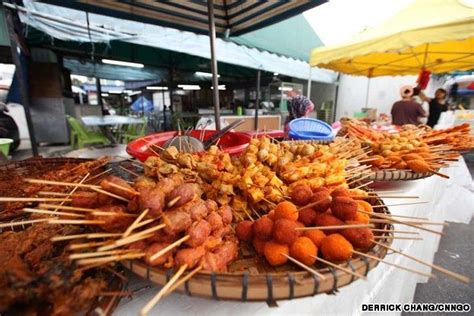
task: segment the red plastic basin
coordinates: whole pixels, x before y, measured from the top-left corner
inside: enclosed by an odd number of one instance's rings
[[[168,132],[162,132],[149,135],[139,138],[129,143],[126,149],[127,153],[141,161],[145,161],[149,157],[155,155],[148,147],[153,144],[161,146],[167,141],[178,134],[177,130]],[[239,132],[233,132],[231,131],[221,137],[218,144],[221,150],[232,155],[240,155],[246,147],[247,147],[251,137],[245,133]],[[206,140],[217,132],[214,130],[204,130],[204,140]],[[189,135],[199,139],[201,136],[202,130],[192,130]]]

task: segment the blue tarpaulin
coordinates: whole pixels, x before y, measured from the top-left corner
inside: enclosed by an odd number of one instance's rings
[[[147,113],[153,111],[154,107],[152,102],[151,102],[143,96],[141,96],[138,98],[132,103],[131,107],[132,111],[137,112],[143,112]]]

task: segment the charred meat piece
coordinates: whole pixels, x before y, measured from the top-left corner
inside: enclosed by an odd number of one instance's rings
[[[134,220],[134,218],[127,216],[126,207],[122,205],[109,205],[107,206],[102,206],[98,212],[105,212],[111,214],[103,215],[97,215],[93,213],[90,213],[87,215],[88,219],[95,220],[99,220],[104,222],[103,224],[99,224],[99,227],[103,230],[107,232],[121,232],[125,231],[128,227]]]
[[[72,198],[71,205],[75,207],[86,208],[94,208],[98,206],[98,195],[100,195],[96,192],[79,191],[74,193],[71,197]]]
[[[230,224],[231,223],[233,219],[233,215],[232,210],[229,205],[224,205],[220,207],[219,207],[217,211],[217,212],[221,217],[224,225]]]
[[[159,188],[147,189],[149,188],[144,188],[139,190],[140,194],[138,198],[138,213],[146,209],[149,209],[148,215],[151,217],[156,217],[160,216],[164,208],[165,204],[165,194]]]
[[[218,230],[218,229],[223,227],[223,221],[221,216],[216,212],[212,212],[207,216],[206,220],[211,226],[212,231]]]
[[[154,254],[168,246],[169,246],[169,243],[154,243],[145,249],[145,261],[148,265],[152,266],[165,265],[165,267],[171,267],[173,264],[173,251],[175,250],[171,250],[165,253],[157,258],[153,260],[150,259]]]
[[[202,192],[198,185],[195,183],[185,183],[180,185],[171,191],[166,198],[168,204],[171,201],[176,201],[174,205],[177,206],[181,206],[201,196]]]
[[[187,245],[191,247],[196,247],[202,245],[210,234],[211,232],[211,227],[209,223],[207,221],[203,220],[199,220],[199,221],[193,223],[187,230],[186,234],[190,236],[190,237],[186,242]]]

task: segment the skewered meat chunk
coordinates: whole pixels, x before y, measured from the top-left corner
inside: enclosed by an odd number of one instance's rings
[[[206,217],[208,214],[208,209],[205,202],[204,201],[200,199],[195,199],[197,200],[190,201],[187,203],[179,207],[174,207],[167,210],[170,211],[178,209],[186,212],[190,214],[192,220],[195,221],[199,220]]]
[[[147,248],[147,241],[143,240],[139,240],[139,241],[134,242],[130,244],[129,244],[127,248],[133,250],[137,250],[141,251],[146,248]]]
[[[175,262],[177,266],[182,266],[183,264],[187,264],[189,269],[191,269],[197,266],[206,253],[204,247],[197,247],[195,248],[187,248],[179,250],[176,254],[175,258]]]
[[[334,215],[338,218],[342,220],[351,220],[355,219],[357,213],[358,207],[358,205],[356,201],[351,198],[347,197],[335,197],[331,203],[331,210]]]
[[[168,225],[164,228],[164,232],[168,234],[175,234],[186,231],[187,228],[191,226],[192,222],[191,217],[187,212],[177,209],[178,210],[168,211],[164,213],[163,212],[162,223]]]
[[[126,181],[118,177],[114,176],[108,176],[108,177],[100,182],[100,186],[105,190],[107,191],[123,197],[129,199],[133,198],[137,193]]]
[[[200,221],[195,222],[188,228],[186,233],[191,237],[186,241],[187,245],[191,247],[196,247],[202,245],[210,234],[211,232],[211,227],[209,223],[207,221],[203,220],[198,220]]]
[[[232,229],[228,226],[224,226],[212,231],[212,235],[218,238],[222,238],[226,236],[227,235],[232,232]]]
[[[165,267],[171,267],[173,264],[173,250],[171,250],[165,253],[157,258],[153,260],[151,260],[151,258],[154,254],[168,246],[169,246],[169,243],[152,243],[145,251],[145,261],[149,266],[165,265]]]
[[[206,219],[209,224],[210,224],[212,231],[216,230],[222,227],[223,225],[223,221],[220,215],[216,212],[213,212],[209,214]]]
[[[141,189],[142,188],[153,188],[155,187],[157,183],[150,177],[146,176],[140,176],[136,178],[134,184],[134,189],[137,190]]]
[[[244,241],[249,242],[252,240],[253,235],[252,231],[252,227],[253,223],[251,221],[247,220],[245,221],[240,222],[235,226],[235,230],[236,234],[240,240]]]
[[[150,189],[145,188],[138,190],[140,194],[138,198],[138,211],[140,212],[146,209],[150,209],[148,215],[152,217],[157,217],[161,214],[165,205],[165,195],[160,189],[156,188]]]
[[[168,194],[178,187],[184,183],[183,177],[177,174],[173,174],[165,178],[163,178],[156,184],[156,188],[159,188],[166,195]]]
[[[212,235],[210,236],[209,236],[203,244],[203,247],[208,251],[214,251],[222,242],[222,238]]]
[[[71,205],[75,207],[88,208],[95,208],[98,204],[98,193],[96,192],[79,191],[75,193],[70,197],[72,198]]]
[[[205,201],[206,205],[207,208],[209,213],[217,211],[218,207],[217,203],[213,200],[209,199]]]
[[[299,186],[294,187],[291,193],[291,199],[295,204],[300,206],[308,204],[311,198],[313,193],[311,189],[312,188],[307,185],[303,184],[297,185]]]
[[[222,267],[222,264],[218,261],[220,261],[218,255],[215,254],[211,252],[207,252],[202,259],[202,262],[203,270],[208,271],[220,272],[224,272],[223,267],[225,270],[226,266]]]
[[[97,215],[90,213],[87,215],[88,219],[97,220],[103,221],[105,223],[98,225],[101,229],[107,232],[123,232],[134,220],[134,218],[126,216],[127,215],[125,206],[121,205],[110,205],[106,206],[102,206],[98,211],[111,213],[106,215]]]
[[[202,192],[198,185],[195,183],[185,183],[180,185],[171,191],[167,196],[167,203],[174,200],[179,197],[179,200],[176,201],[174,205],[176,206],[180,206],[185,204],[190,201],[194,200],[196,198],[201,196]]]
[[[233,219],[233,215],[232,210],[229,205],[224,205],[218,208],[217,212],[221,217],[224,224],[226,225],[231,223]]]
[[[108,195],[102,193],[98,193],[98,197],[97,206],[106,205],[110,205],[116,203],[117,201],[116,199]]]
[[[233,241],[225,241],[214,253],[221,258],[221,264],[223,264],[226,268],[228,263],[237,258],[238,254],[238,246],[237,242]]]
[[[170,233],[166,232],[163,230],[159,230],[155,232],[153,236],[148,239],[149,240],[154,242],[163,243],[171,243],[177,240],[178,238],[178,234],[176,233]]]

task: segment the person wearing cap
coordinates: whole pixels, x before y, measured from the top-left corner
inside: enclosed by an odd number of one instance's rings
[[[437,124],[442,112],[448,111],[449,105],[446,100],[447,93],[445,89],[440,88],[436,90],[434,98],[430,98],[425,96],[423,92],[420,93],[420,97],[425,101],[429,103],[429,114],[427,123],[430,127],[434,127]]]
[[[392,120],[392,124],[397,125],[403,125],[407,124],[420,125],[419,117],[426,117],[427,113],[425,112],[420,104],[412,100],[413,95],[414,91],[413,87],[409,86],[405,86],[401,88],[400,92],[402,100],[398,101],[394,103],[391,110]]]
[[[291,98],[288,103],[288,115],[285,121],[284,132],[287,139],[288,137],[289,127],[289,123],[293,120],[297,118],[305,117],[314,110],[314,104],[308,98],[304,96],[299,95]]]

